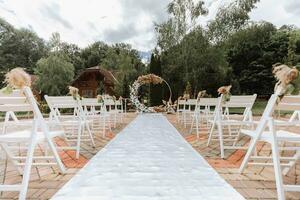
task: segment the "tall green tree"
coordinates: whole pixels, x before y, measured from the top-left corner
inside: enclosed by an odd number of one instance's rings
[[[71,83],[74,77],[74,68],[73,64],[69,61],[69,57],[64,53],[60,39],[59,33],[54,33],[50,39],[49,44],[48,44],[51,48],[51,52],[49,56],[41,59],[37,62],[37,66],[35,70],[35,74],[37,75],[37,79],[34,86],[43,94],[53,95],[57,96],[66,94],[68,90],[67,86],[68,87]]]
[[[152,106],[157,106],[162,104],[162,85],[157,85],[151,84],[149,88],[150,104]],[[149,73],[151,73],[160,76],[162,75],[161,63],[159,55],[152,54],[149,66]]]
[[[230,35],[248,25],[248,22],[250,18],[249,14],[251,11],[260,0],[233,0],[235,1],[230,1],[230,3],[225,4],[219,8],[217,12],[216,17],[207,24],[208,28],[208,32],[210,37],[212,41],[216,42],[220,42],[226,40]]]
[[[1,70],[0,77],[0,83],[1,85],[4,79],[4,74],[13,68],[17,67],[21,67],[26,69],[29,73],[33,73],[37,61],[48,53],[48,49],[46,45],[44,40],[38,37],[36,33],[30,30],[26,29],[16,29],[11,25],[4,20],[0,18],[0,72]]]
[[[137,51],[132,49],[131,45],[120,43],[108,47],[105,57],[101,62],[100,65],[108,70],[113,72],[117,80],[115,85],[115,89],[116,95],[125,97],[129,97],[129,91],[128,89],[130,84],[132,84],[135,79],[145,71],[145,65],[142,63]]]
[[[62,55],[55,54],[51,54],[49,57],[40,59],[37,63],[37,66],[35,70],[35,74],[37,75],[37,79],[35,85],[35,86],[42,94],[55,95],[53,96],[65,95],[67,94],[68,88],[67,88],[71,83],[74,77],[74,66],[69,62],[68,62],[66,57]]]
[[[232,67],[233,77],[238,85],[233,86],[240,88],[240,93],[245,93],[271,94],[273,91],[274,79],[272,73],[272,65],[279,62],[283,63],[286,58],[288,52],[289,32],[278,31],[274,25],[265,22],[263,23],[257,23],[237,32],[231,36],[227,42],[228,43],[227,58],[229,65]]]
[[[107,51],[109,47],[108,45],[103,42],[98,41],[94,43],[85,48],[81,51],[81,57],[83,64],[83,69],[96,66],[100,64],[106,56]]]
[[[291,30],[289,36],[288,48],[287,63],[288,64],[291,66],[300,65],[300,30]]]

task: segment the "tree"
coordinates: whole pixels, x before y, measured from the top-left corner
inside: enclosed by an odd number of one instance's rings
[[[74,67],[71,63],[67,61],[67,58],[63,55],[55,54],[51,54],[48,58],[44,58],[40,59],[37,63],[37,67],[35,71],[35,73],[38,77],[36,82],[35,87],[39,90],[44,94],[53,95],[64,95],[68,92],[67,86],[69,86],[74,77]]]
[[[228,4],[226,4],[220,7],[217,12],[216,17],[208,23],[208,29],[209,35],[212,41],[216,42],[220,42],[226,40],[229,36],[247,25],[248,25],[249,15],[250,11],[255,8],[255,4],[259,2],[261,0],[234,0],[234,1]]]
[[[69,62],[73,64],[75,71],[75,75],[77,75],[81,73],[84,69],[84,62],[81,56],[81,49],[75,44],[71,44],[64,42],[62,42],[61,45],[61,52],[65,55],[67,56]]]
[[[0,18],[0,71],[1,69],[0,78],[1,85],[4,79],[4,74],[13,68],[18,67],[26,68],[29,73],[33,73],[37,61],[48,53],[48,49],[43,39],[39,38],[36,33],[30,30],[26,29],[16,29],[4,20]]]
[[[198,17],[202,15],[207,15],[208,11],[204,6],[204,1],[198,0],[197,1],[191,0],[172,0],[168,5],[169,19],[165,22],[161,24],[155,24],[155,29],[157,33],[158,47],[160,47],[162,51],[164,51],[175,45],[179,44],[186,34],[193,30],[196,24]]]
[[[218,87],[223,84],[230,82],[226,76],[230,70],[226,62],[226,58],[223,49],[219,48],[210,42],[208,37],[204,29],[198,27],[191,32],[183,39],[181,43],[161,53],[162,69],[162,73],[164,78],[171,86],[175,98],[182,95],[189,81],[191,85],[191,95],[196,93],[200,90],[207,90],[208,93],[215,95]],[[189,53],[184,56],[182,52],[184,51],[182,45],[185,45],[189,47]]]
[[[102,42],[99,41],[92,44],[85,48],[81,51],[81,57],[83,64],[83,69],[96,66],[100,64],[106,56],[107,51],[109,47],[108,45]]]
[[[300,63],[300,30],[291,30],[289,36],[288,48],[287,63],[288,64],[291,66],[299,65]]]
[[[150,104],[152,106],[157,106],[162,104],[162,85],[157,85],[151,84],[149,88]],[[156,75],[161,76],[162,74],[161,68],[161,64],[160,57],[157,55],[152,54],[151,57],[149,69],[149,72]]]
[[[132,84],[135,79],[145,71],[145,67],[140,58],[137,51],[132,49],[130,45],[121,43],[119,43],[108,47],[105,57],[101,62],[100,65],[110,71],[113,71],[117,80],[115,88],[116,95],[126,97],[124,96],[129,96],[129,91],[128,89],[130,84]]]
[[[241,30],[230,36],[227,42],[227,60],[232,69],[233,77],[238,85],[233,85],[233,89],[235,87],[240,88],[240,93],[246,93],[251,94],[255,93],[262,94],[271,94],[273,91],[274,79],[272,73],[272,65],[279,62],[283,63],[286,59],[288,51],[289,33],[285,31],[277,30],[275,26],[270,23],[262,22],[264,23],[259,23],[253,24],[246,28]]]

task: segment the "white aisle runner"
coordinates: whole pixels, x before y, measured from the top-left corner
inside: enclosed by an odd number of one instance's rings
[[[52,199],[57,200],[165,200],[203,200],[207,199],[222,200],[239,200],[244,198],[218,175],[214,170],[184,139],[162,114],[141,114],[122,131],[103,149],[94,156],[84,168],[79,171]]]

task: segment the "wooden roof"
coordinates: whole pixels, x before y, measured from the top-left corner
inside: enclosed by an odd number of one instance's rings
[[[92,74],[96,74],[100,81],[101,79],[103,83],[108,86],[114,86],[115,78],[111,72],[105,69],[100,67],[101,66],[95,66],[93,67],[87,68],[82,72],[80,74],[73,82],[72,84],[76,83],[76,82],[81,80],[83,77],[88,76],[92,73]]]
[[[103,68],[99,66],[95,66],[93,67],[87,68],[83,71],[80,74],[72,83],[71,85],[79,88],[79,90],[81,90],[80,86],[81,88],[82,83],[91,80],[95,83],[96,82],[102,82],[104,86],[105,93],[112,95],[114,95],[115,92],[114,91],[115,81],[117,81],[113,75],[110,71]],[[95,84],[91,84],[94,85],[90,87],[93,87],[96,91],[97,87]]]

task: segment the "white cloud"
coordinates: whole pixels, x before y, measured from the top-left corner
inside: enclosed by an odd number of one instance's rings
[[[151,50],[155,45],[155,35],[153,22],[161,22],[167,19],[166,6],[170,0],[91,0],[87,1],[83,0],[65,0],[61,1],[53,0],[28,0],[24,1],[16,0],[0,0],[0,15],[10,23],[18,27],[24,27],[32,29],[39,35],[47,40],[50,36],[52,32],[60,32],[62,40],[84,47],[93,42],[99,40],[110,43],[117,42],[126,42],[132,44],[133,47],[142,50]],[[287,1],[277,0],[262,0],[257,4],[257,8],[251,14],[251,19],[256,21],[263,20],[269,21],[278,26],[285,24],[294,24],[300,28],[299,14],[300,16],[300,9],[299,0],[291,0]],[[206,0],[206,5],[209,6],[209,15],[200,19],[200,24],[205,24],[208,20],[213,18],[218,8],[225,1],[221,0]]]
[[[253,10],[251,14],[251,19],[255,21],[264,20],[272,23],[278,27],[283,26],[281,25],[288,24],[295,25],[300,28],[300,23],[299,19],[300,13],[299,0],[288,0],[290,1],[282,0],[261,0],[261,2],[257,4],[257,9]],[[296,11],[297,8],[298,12],[293,12],[292,11],[292,10]],[[288,7],[293,7],[293,9],[288,9],[290,8]],[[298,7],[297,5],[296,3],[298,3]]]

